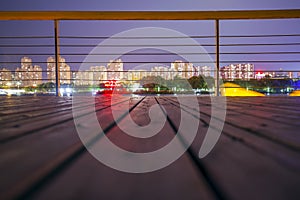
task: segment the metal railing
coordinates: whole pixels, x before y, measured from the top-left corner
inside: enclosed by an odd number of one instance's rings
[[[60,56],[86,56],[90,54],[74,52],[68,53],[64,53],[61,48],[67,49],[90,48],[97,46],[97,44],[83,42],[74,44],[66,43],[60,41],[71,39],[77,41],[99,39],[105,40],[110,36],[88,36],[60,35],[59,28],[59,22],[67,20],[183,20],[214,20],[215,35],[191,35],[190,38],[197,39],[209,39],[208,43],[201,44],[202,47],[215,48],[214,52],[209,50],[208,55],[215,56],[213,61],[194,60],[195,63],[210,63],[215,64],[215,69],[210,70],[214,73],[216,84],[215,95],[219,95],[220,87],[220,78],[222,78],[222,71],[220,68],[220,63],[225,63],[229,64],[234,63],[300,63],[300,59],[271,60],[265,59],[253,60],[243,59],[239,60],[223,59],[219,56],[242,55],[300,55],[300,50],[294,51],[247,51],[243,52],[239,51],[232,51],[228,52],[220,51],[220,48],[249,47],[258,47],[271,46],[278,47],[295,46],[300,47],[300,42],[262,42],[256,43],[248,42],[238,43],[226,42],[221,41],[230,38],[253,38],[283,38],[300,37],[300,33],[292,34],[269,34],[247,35],[220,35],[220,21],[237,20],[289,19],[295,19],[300,18],[300,10],[263,10],[259,11],[171,11],[91,11],[79,11],[39,12],[35,11],[31,12],[15,12],[11,11],[7,12],[0,12],[0,20],[54,20],[54,36],[37,36],[31,37],[27,36],[21,37],[15,36],[2,36],[0,39],[47,39],[52,40],[53,44],[0,44],[0,48],[47,48],[54,49],[55,65],[55,79],[56,95],[59,95],[60,82],[67,79],[60,77]],[[145,56],[149,55],[162,56],[173,55],[168,52],[152,53],[131,53],[126,56]],[[145,64],[153,62],[148,60],[141,61],[123,61],[124,64]],[[159,44],[146,44],[142,47],[159,47]],[[97,64],[104,65],[109,61],[103,60],[97,60]],[[25,55],[21,53],[3,53],[3,55]],[[171,60],[161,61],[160,59],[159,63],[164,64],[171,64]],[[49,53],[31,53],[31,55],[52,55]],[[83,61],[68,61],[68,64],[79,64]],[[181,52],[184,54],[202,54],[198,52]],[[68,82],[76,81],[76,77],[69,77]],[[46,80],[52,80],[43,78],[36,78],[35,81]],[[136,39],[143,38],[143,36],[138,36],[135,38],[126,38],[129,39]],[[2,64],[9,63],[20,63],[18,62],[4,62]],[[37,63],[50,63],[43,61],[38,61]],[[177,38],[168,37],[168,39],[181,39]],[[107,55],[114,55],[111,51]],[[87,82],[94,82],[94,80],[87,80]],[[122,47],[117,44],[113,47]],[[117,37],[113,39],[125,39]],[[129,79],[126,81],[138,81]],[[298,71],[287,70],[294,72],[300,72]],[[299,87],[295,84],[294,88]],[[43,69],[42,72],[48,72]],[[149,73],[154,72],[149,70]],[[75,71],[70,71],[71,74]],[[25,79],[22,81],[29,81]]]

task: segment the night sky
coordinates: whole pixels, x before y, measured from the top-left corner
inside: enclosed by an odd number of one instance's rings
[[[150,1],[132,0],[111,0],[107,1],[95,0],[54,0],[50,1],[28,0],[0,0],[0,10],[4,11],[11,10],[17,11],[18,10],[83,10],[87,11],[98,10],[122,11],[129,10],[151,10],[155,11],[160,10],[246,10],[285,9],[295,9],[300,8],[300,1],[290,0],[283,1],[281,0],[265,1],[259,0],[184,0],[154,0]],[[160,27],[173,29],[190,36],[214,36],[214,21],[105,21],[60,21],[60,36],[111,36],[120,32],[134,28],[151,27]],[[41,45],[51,45],[55,42],[52,38],[36,39],[8,39],[1,38],[0,41],[0,67],[6,67],[13,69],[19,66],[21,57],[28,56],[32,58],[34,63],[39,65],[46,69],[46,60],[48,56],[53,55],[54,51],[54,47],[8,47],[4,45],[26,45],[30,44]],[[233,35],[257,35],[290,34],[300,34],[300,20],[262,20],[220,21],[220,34],[224,36]],[[256,70],[279,70],[280,67],[286,70],[300,70],[300,63],[281,63],[273,62],[259,63],[260,60],[270,61],[291,60],[300,60],[299,53],[292,54],[263,54],[259,55],[255,54],[221,55],[221,66],[228,64],[232,61],[250,62],[253,61]],[[54,36],[53,21],[0,21],[1,30],[0,36]],[[284,46],[262,46],[230,47],[221,47],[221,53],[240,52],[287,52],[300,52],[300,45],[294,45]],[[300,36],[294,36],[292,37],[276,37],[246,38],[221,38],[221,44],[269,43],[300,43]],[[66,54],[88,54],[94,47],[62,47],[61,52],[73,70],[78,69],[79,63],[84,60],[85,56],[72,56]],[[164,62],[172,61],[178,57],[170,55],[168,56],[144,56],[135,57],[125,56],[122,58],[125,62],[133,60],[139,61]],[[76,44],[82,45],[89,44],[96,45],[103,41],[103,39],[73,39],[61,38],[61,45]],[[214,44],[214,38],[208,38],[206,39],[195,39],[200,44]],[[210,53],[215,52],[214,47],[208,47],[204,46],[205,50]],[[125,70],[134,67],[134,64],[125,64]],[[23,54],[21,55],[6,55],[8,54]],[[44,55],[30,55],[40,53]]]

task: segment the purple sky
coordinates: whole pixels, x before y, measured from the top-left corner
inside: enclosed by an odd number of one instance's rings
[[[0,10],[104,10],[213,10],[245,10],[254,9],[258,10],[273,9],[293,9],[300,8],[300,1],[290,0],[270,0],[266,1],[258,0],[190,0],[154,0],[150,1],[134,0],[110,0],[106,1],[98,0],[54,0],[50,1],[32,0],[0,0]],[[72,35],[81,36],[109,36],[133,28],[147,27],[150,26],[170,28],[181,32],[188,35],[214,35],[214,21],[187,21],[183,22],[173,21],[113,21],[87,21],[83,22],[73,21],[62,21],[60,24],[60,34],[66,36]],[[300,20],[262,20],[250,21],[245,20],[241,21],[221,21],[220,28],[221,35],[242,35],[265,34],[300,34]],[[0,21],[1,30],[0,36],[23,36],[40,35],[53,36],[53,22],[45,21]],[[236,61],[279,60],[300,60],[300,54],[270,55],[252,55],[221,55],[221,61]],[[300,42],[300,36],[296,37],[256,38],[221,38],[221,44],[236,43],[279,43]],[[45,63],[37,63],[46,61],[47,55],[43,56],[31,56],[28,54],[35,53],[43,53],[51,55],[54,51],[53,48],[4,48],[0,47],[0,54],[15,53],[23,53],[30,56],[35,63],[39,64],[45,69]],[[293,51],[300,52],[300,45],[295,46],[241,47],[221,47],[221,52],[226,53],[230,52]],[[254,63],[257,70],[277,70],[280,68],[287,70],[300,70],[300,63]],[[0,39],[0,45],[11,44],[53,44],[53,39],[27,40],[17,40]],[[20,65],[18,62],[22,56],[2,56],[0,58],[0,62],[17,62],[9,64],[0,63],[0,67],[7,66],[12,69]],[[71,44],[71,42],[78,44],[98,44],[102,40],[79,40],[61,39],[61,44]],[[87,53],[93,48],[62,48],[61,52],[66,54],[71,53]],[[64,56],[68,62],[79,62],[85,58],[81,56]],[[214,43],[213,39],[196,40],[201,44]],[[204,47],[209,52],[214,52],[214,48],[210,47]],[[69,63],[75,70],[79,64],[73,63]],[[172,60],[173,57],[164,57],[164,61]],[[155,58],[148,57],[142,59],[155,60]],[[129,68],[133,66],[125,64],[125,67]]]

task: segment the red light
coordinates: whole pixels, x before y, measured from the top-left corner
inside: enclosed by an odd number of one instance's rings
[[[118,84],[117,85],[116,80],[111,80],[106,82],[104,83],[106,84],[104,84],[106,88],[115,88]]]

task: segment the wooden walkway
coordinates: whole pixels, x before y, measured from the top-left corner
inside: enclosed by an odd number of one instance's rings
[[[148,173],[136,174],[121,172],[106,166],[97,160],[86,150],[78,136],[72,114],[72,98],[63,97],[0,97],[0,199],[142,199],[264,199],[300,199],[300,98],[294,97],[257,97],[227,98],[227,115],[223,130],[218,142],[209,155],[202,159],[198,159],[198,153],[211,119],[211,99],[207,97],[198,97],[200,108],[200,113],[198,133],[190,148],[180,158],[170,165],[160,170]],[[106,136],[113,142],[123,149],[134,152],[147,152],[159,149],[170,142],[176,133],[180,120],[180,109],[175,97],[167,96],[156,97],[152,96],[131,98],[121,97],[111,102],[110,96],[96,97],[95,102],[96,115],[101,126],[106,132]],[[112,117],[111,108],[128,105],[128,100],[131,108],[129,115],[125,115],[120,119],[120,123],[130,117],[139,125],[147,125],[150,120],[148,113],[150,106],[159,103],[168,116],[165,126],[157,135],[146,139],[129,137],[117,126]],[[73,105],[75,109],[79,110],[84,117],[93,105],[91,99],[84,99]],[[185,112],[195,118],[194,109],[188,105],[184,105]],[[78,125],[82,127],[89,127],[94,125],[86,120],[82,120]]]

